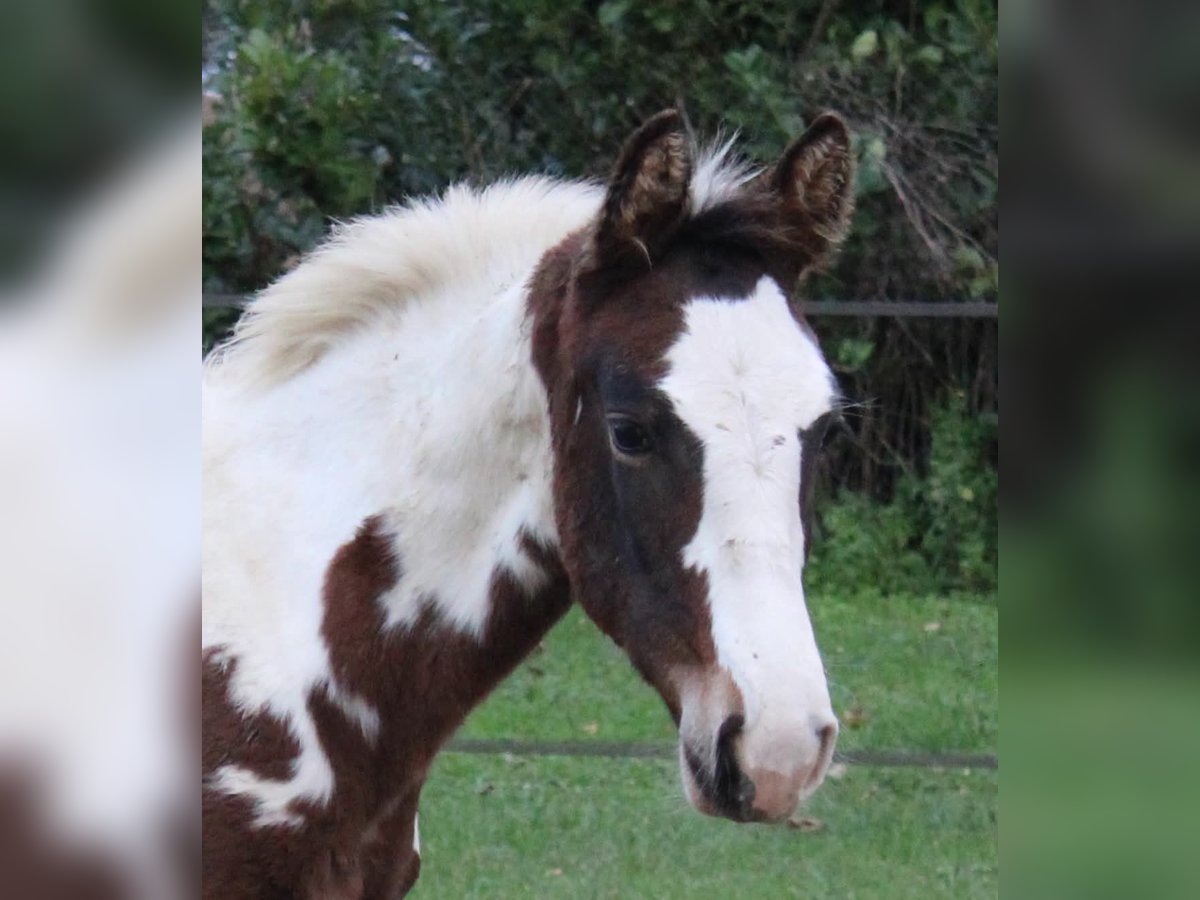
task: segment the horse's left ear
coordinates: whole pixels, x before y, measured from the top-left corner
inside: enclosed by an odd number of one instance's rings
[[[603,207],[595,229],[594,252],[598,264],[616,264],[640,260],[649,265],[666,244],[688,212],[692,160],[682,118],[677,110],[665,110],[646,121],[627,141],[610,177]]]
[[[848,233],[853,207],[854,161],[849,132],[844,121],[834,113],[824,113],[818,117],[804,133],[790,145],[776,166],[768,172],[772,187],[781,198],[783,223],[799,254],[799,271],[820,267],[827,261]]]

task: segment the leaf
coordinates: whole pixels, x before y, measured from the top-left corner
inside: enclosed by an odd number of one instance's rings
[[[869,714],[860,706],[855,706],[844,713],[841,718],[844,724],[851,729],[856,729],[860,727],[869,720]]]
[[[982,255],[974,248],[967,245],[960,245],[952,251],[951,256],[959,270],[975,272],[984,269],[984,261]]]
[[[853,43],[850,50],[852,58],[856,61],[861,61],[873,55],[878,48],[878,33],[873,29],[868,29],[859,34]]]
[[[983,297],[993,290],[994,286],[994,279],[988,272],[971,278],[968,284],[968,292],[973,299],[977,299]]]
[[[875,345],[873,341],[866,339],[850,337],[842,338],[835,346],[834,359],[836,370],[846,373],[853,373],[861,370],[874,353]]]
[[[628,3],[624,0],[611,0],[602,5],[598,11],[598,21],[603,28],[617,28],[628,12]]]
[[[941,64],[944,58],[944,54],[940,47],[932,45],[923,45],[917,52],[914,57],[916,61],[935,67]]]

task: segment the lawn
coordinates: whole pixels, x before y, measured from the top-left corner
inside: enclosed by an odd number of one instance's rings
[[[994,898],[999,880],[995,849],[998,775],[988,770],[839,767],[805,811],[817,824],[813,830],[743,826],[701,817],[686,807],[671,760],[442,754],[421,800],[423,869],[415,897],[647,897]],[[885,597],[866,595],[814,603],[813,616],[830,676],[834,705],[843,723],[841,749],[993,753],[997,745],[996,609],[993,597]],[[674,729],[655,693],[637,679],[624,659],[576,609],[468,722],[460,737],[538,740],[669,742]]]

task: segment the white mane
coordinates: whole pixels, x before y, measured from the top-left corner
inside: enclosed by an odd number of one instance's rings
[[[338,226],[331,237],[298,266],[259,294],[237,325],[233,337],[216,356],[222,367],[236,371],[239,378],[265,386],[287,379],[321,358],[331,345],[352,332],[368,327],[386,309],[399,309],[416,300],[460,283],[465,290],[482,282],[502,283],[529,270],[543,253],[593,216],[601,199],[598,187],[587,183],[555,181],[541,176],[501,182],[481,190],[464,185],[453,186],[440,198],[416,200],[376,216],[360,218]]]
[[[527,273],[547,250],[594,218],[602,197],[602,187],[589,181],[566,182],[538,175],[499,182],[481,190],[461,183],[449,188],[442,197],[416,200],[374,216],[359,218],[337,226],[330,237],[296,268],[258,294],[236,326],[232,338],[211,358],[210,373],[216,366],[248,385],[269,386],[287,379],[319,360],[331,346],[352,333],[372,326],[385,311],[396,312],[420,298],[461,286],[465,295],[481,284],[506,284]],[[731,154],[732,137],[697,152],[691,191],[693,215],[729,199],[756,172]]]

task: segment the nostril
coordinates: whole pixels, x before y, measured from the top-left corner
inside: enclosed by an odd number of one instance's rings
[[[829,724],[817,729],[817,734],[819,746],[819,758],[823,759],[832,755],[838,732],[838,726],[835,724]]]
[[[838,734],[838,727],[836,722],[816,727],[816,735],[818,743],[818,753],[816,762],[810,773],[804,789],[813,789],[822,782],[831,762]]]
[[[713,773],[713,790],[718,807],[727,810],[736,810],[747,804],[752,798],[752,788],[744,777],[736,757],[735,739],[740,735],[744,726],[744,715],[734,714],[725,719],[718,731],[716,739],[716,750],[715,769]]]

